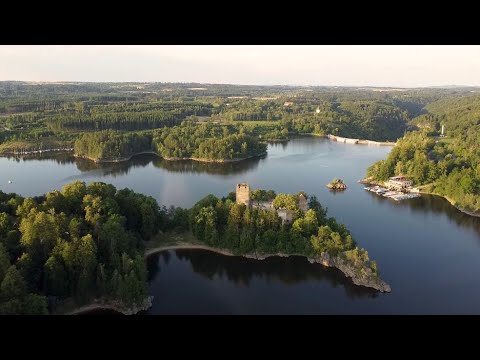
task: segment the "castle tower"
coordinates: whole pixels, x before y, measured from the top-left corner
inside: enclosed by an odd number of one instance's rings
[[[241,183],[236,185],[236,203],[239,204],[244,204],[248,206],[249,206],[250,200],[249,195],[250,197],[250,191],[249,184],[247,183]]]
[[[304,212],[308,211],[308,203],[307,199],[303,193],[300,193],[299,197],[298,198],[298,203],[300,210],[302,210]]]

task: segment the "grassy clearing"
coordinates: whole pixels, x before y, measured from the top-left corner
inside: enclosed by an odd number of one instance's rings
[[[440,143],[444,143],[448,144],[452,143],[453,139],[451,138],[438,138],[438,142]]]
[[[182,243],[197,244],[203,244],[189,231],[169,231],[164,233],[160,232],[149,240],[146,246],[145,250],[166,246],[170,246],[175,245]]]
[[[278,126],[279,124],[279,122],[273,121],[232,121],[225,124],[240,124],[240,123],[246,126],[250,125],[252,126],[256,125],[265,126]]]

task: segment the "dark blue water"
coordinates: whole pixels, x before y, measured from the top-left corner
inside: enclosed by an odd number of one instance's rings
[[[150,313],[292,313],[363,314],[378,313],[397,314],[480,313],[480,220],[461,213],[442,198],[429,196],[398,202],[367,192],[356,181],[364,176],[366,168],[375,161],[386,157],[391,148],[343,144],[317,138],[301,138],[282,144],[270,145],[266,157],[236,164],[218,165],[189,162],[168,162],[151,156],[139,157],[128,163],[99,165],[62,155],[45,160],[28,160],[0,159],[0,190],[27,195],[39,195],[75,180],[109,182],[120,188],[126,187],[153,196],[162,204],[188,207],[209,193],[224,196],[234,189],[236,183],[246,181],[254,188],[273,189],[278,192],[297,192],[301,190],[316,195],[332,216],[346,224],[359,244],[367,249],[371,258],[377,261],[383,279],[391,285],[393,293],[372,295],[370,291],[354,286],[339,273],[316,265],[310,265],[303,259],[274,259],[261,262],[239,258],[230,258],[200,251],[169,252],[169,261],[162,255],[149,259],[149,269],[153,273],[150,285],[155,301]],[[349,187],[344,193],[330,192],[325,185],[334,177],[341,177]]]

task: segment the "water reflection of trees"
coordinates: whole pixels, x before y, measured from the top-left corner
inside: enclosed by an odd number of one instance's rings
[[[119,175],[126,175],[132,169],[140,167],[144,167],[152,163],[154,167],[164,169],[169,172],[190,173],[205,173],[215,175],[225,175],[240,174],[248,171],[258,166],[260,158],[254,158],[236,163],[227,163],[223,164],[213,163],[203,163],[189,160],[181,161],[168,161],[153,155],[139,155],[126,162],[116,163],[97,163],[83,159],[76,159],[77,168],[83,172],[101,171],[103,175],[108,175],[112,176]]]
[[[264,159],[265,159],[266,155],[254,158],[253,158],[238,162],[230,163],[207,163],[188,160],[176,161],[168,161],[158,157],[153,160],[153,164],[155,167],[164,169],[170,172],[189,173],[203,173],[215,175],[227,175],[242,174],[258,167],[259,162]]]
[[[310,281],[326,281],[333,287],[342,286],[349,298],[373,298],[379,296],[377,292],[371,289],[356,286],[337,269],[326,268],[319,264],[310,264],[306,258],[297,256],[286,258],[275,257],[264,260],[258,260],[226,256],[203,250],[175,250],[178,259],[189,261],[194,272],[202,275],[211,280],[217,277],[225,278],[237,285],[248,287],[254,278],[264,278],[267,283],[278,281],[287,286]],[[160,266],[159,257],[153,256],[148,261],[149,281],[153,279],[158,272]],[[166,251],[161,253],[162,255],[170,252]]]
[[[269,147],[276,149],[274,148],[282,148],[280,149],[284,150],[288,147],[289,141],[283,141],[277,142],[267,141]]]
[[[153,254],[150,256],[146,258],[146,265],[148,270],[147,279],[149,281],[153,280],[158,274],[161,270],[161,268],[159,262],[159,258],[162,257],[163,262],[167,265],[170,263],[171,255],[172,254],[168,251],[161,251],[163,252]]]
[[[393,207],[405,207],[410,209],[414,213],[423,214],[428,213],[432,213],[436,215],[445,214],[450,221],[454,222],[457,226],[473,230],[480,234],[480,218],[471,216],[461,212],[453,206],[445,199],[439,196],[422,194],[421,197],[402,201],[397,201],[393,202],[393,200],[373,194],[371,194],[375,201],[381,203],[386,202]]]
[[[96,163],[90,160],[77,158],[75,161],[77,168],[82,172],[90,172],[97,173],[101,176],[114,176],[112,177],[127,175],[132,169],[145,167],[151,163],[154,157],[155,156],[149,155],[144,156],[138,156],[131,160],[123,162],[117,163]]]
[[[75,159],[72,153],[66,152],[53,152],[48,154],[42,154],[20,155],[9,155],[1,156],[11,160],[20,163],[20,162],[39,161],[50,161],[55,162],[60,165],[70,164],[75,162]]]
[[[157,168],[164,169],[169,172],[185,173],[202,173],[214,175],[232,175],[245,173],[258,167],[259,162],[266,158],[266,155],[233,163],[206,163],[188,160],[180,161],[168,161],[152,154],[144,154],[133,157],[131,160],[118,163],[96,163],[88,159],[75,158],[72,153],[54,153],[50,154],[22,156],[23,157],[11,156],[6,157],[18,162],[25,161],[55,161],[58,165],[63,165],[75,163],[78,169],[83,173],[88,172],[100,176],[120,176],[127,175],[132,169],[145,167],[151,163]]]

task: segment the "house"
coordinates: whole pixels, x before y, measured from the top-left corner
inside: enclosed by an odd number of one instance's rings
[[[413,185],[413,181],[412,181],[407,178],[403,176],[397,176],[393,177],[390,177],[388,181],[385,182],[385,185],[389,188],[390,188],[398,190],[403,190],[408,188],[412,186]]]
[[[284,106],[292,106],[293,104],[293,102],[284,102]]]

